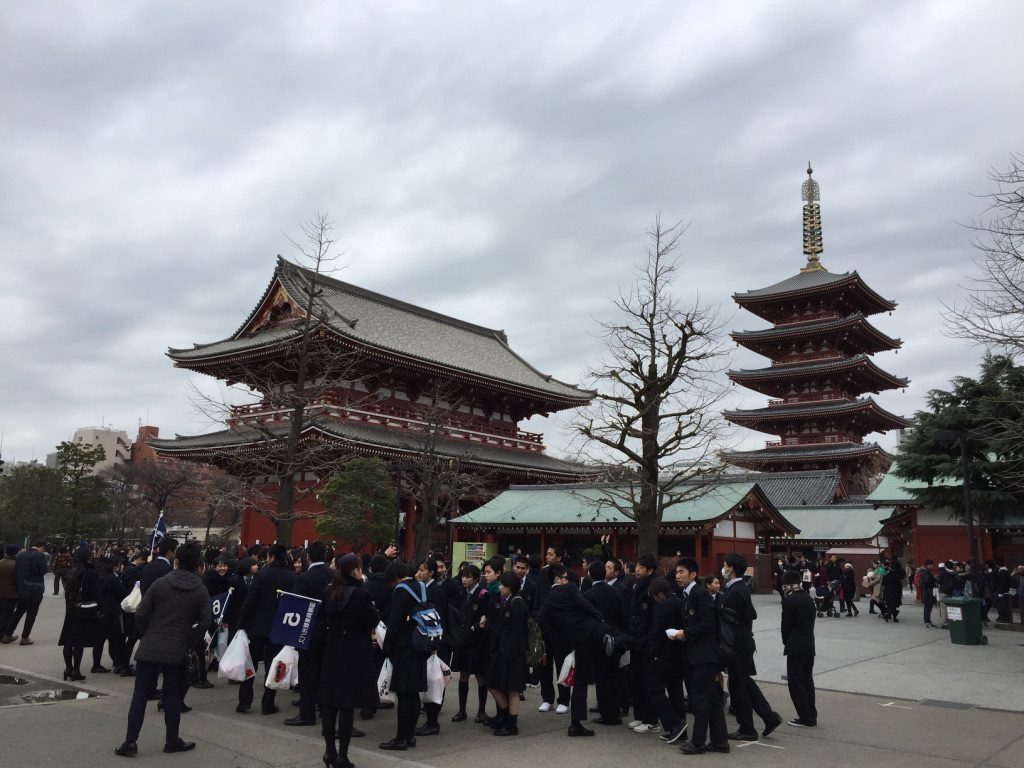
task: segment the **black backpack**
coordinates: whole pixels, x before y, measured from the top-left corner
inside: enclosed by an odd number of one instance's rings
[[[736,656],[738,632],[738,617],[735,610],[724,605],[720,598],[716,603],[717,650],[719,662],[723,664],[731,663]]]

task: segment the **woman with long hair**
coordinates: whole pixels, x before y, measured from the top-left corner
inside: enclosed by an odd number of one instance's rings
[[[348,748],[353,731],[354,709],[373,708],[379,701],[376,686],[374,652],[371,633],[380,619],[369,594],[363,587],[361,563],[357,555],[350,553],[337,559],[336,573],[332,584],[326,589],[311,642],[310,651],[320,671],[318,693],[325,746],[323,762],[331,768],[354,768],[348,757]]]
[[[74,553],[75,567],[68,577],[65,589],[66,612],[58,644],[62,646],[65,665],[64,680],[82,681],[86,679],[80,670],[84,649],[94,647],[99,633],[99,575],[92,561],[92,551],[84,545]]]

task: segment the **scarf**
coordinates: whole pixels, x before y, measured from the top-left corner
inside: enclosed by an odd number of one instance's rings
[[[801,584],[786,584],[782,586],[783,592],[787,595],[802,591],[802,587]]]
[[[490,596],[493,598],[500,596],[500,584],[499,580],[494,582],[485,584],[486,588]]]

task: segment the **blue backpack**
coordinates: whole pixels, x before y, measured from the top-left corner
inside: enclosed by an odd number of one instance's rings
[[[418,603],[416,609],[411,613],[410,618],[415,625],[411,640],[411,645],[415,651],[426,654],[433,653],[439,649],[444,633],[442,622],[439,614],[435,607],[427,600],[426,587],[422,582],[418,582],[420,592],[418,596],[407,583],[402,582],[398,586],[408,592]]]

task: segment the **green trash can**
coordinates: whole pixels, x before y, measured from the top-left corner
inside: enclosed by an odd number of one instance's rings
[[[981,610],[982,600],[974,598],[960,597],[950,597],[945,600],[947,611],[950,639],[953,644],[972,645],[987,645],[988,639],[982,633]]]

